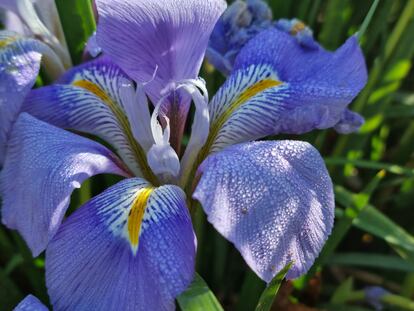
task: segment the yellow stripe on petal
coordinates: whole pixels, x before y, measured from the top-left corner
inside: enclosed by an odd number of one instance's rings
[[[114,104],[110,97],[97,85],[96,84],[86,80],[78,80],[73,83],[73,85],[83,88],[89,91],[98,97],[103,101],[109,106],[115,105]],[[112,106],[111,109],[115,109]]]
[[[128,218],[128,230],[129,240],[134,253],[136,254],[138,248],[140,231],[146,208],[148,199],[152,192],[153,192],[154,188],[144,188],[140,190],[132,205]]]
[[[203,158],[207,155],[217,135],[225,123],[238,108],[255,96],[264,91],[271,88],[279,86],[283,84],[281,81],[273,79],[265,79],[261,80],[249,87],[240,94],[228,107],[212,124],[210,128],[210,133],[207,141],[203,150]]]
[[[129,121],[125,113],[118,103],[117,103],[103,90],[96,84],[90,81],[86,80],[78,80],[72,83],[74,84],[72,85],[80,87],[87,90],[92,93],[103,101],[110,109],[114,115],[117,119],[127,138],[130,146],[134,152],[135,158],[141,169],[144,178],[156,185],[158,182],[157,177],[153,173],[149,166],[148,166],[146,154],[142,147],[137,142],[134,137],[131,128]]]
[[[0,40],[0,49],[6,48],[9,45],[17,40],[17,37],[8,37],[3,40]]]

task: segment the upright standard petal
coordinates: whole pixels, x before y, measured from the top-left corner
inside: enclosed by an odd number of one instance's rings
[[[146,163],[146,152],[153,144],[152,137],[148,137],[148,141],[141,139],[137,141],[134,132],[137,116],[128,114],[130,106],[142,104],[133,98],[125,95],[124,89],[131,90],[133,83],[118,66],[105,57],[95,60],[74,68],[66,73],[59,81],[63,85],[57,84],[37,89],[32,91],[23,105],[23,110],[44,121],[65,129],[71,129],[95,135],[104,140],[114,147],[123,160],[135,175],[152,180],[151,173]],[[142,126],[141,121],[138,125]]]
[[[32,295],[28,295],[19,303],[13,311],[48,311],[48,308],[37,299],[36,297]]]
[[[143,179],[132,178],[122,181],[91,200],[72,214],[62,225],[46,252],[46,281],[52,305],[58,310],[171,310],[175,309],[174,298],[187,288],[193,279],[195,258],[195,238],[183,191],[179,187],[168,185],[154,188]]]
[[[170,0],[166,1],[148,0],[144,1],[136,0],[97,0],[99,19],[97,34],[98,43],[107,54],[130,76],[136,81],[142,83],[149,81],[146,88],[155,105],[161,97],[161,91],[172,82],[176,82],[186,79],[192,79],[197,78],[211,32],[217,20],[226,7],[225,1],[221,0],[202,1],[198,0]]]
[[[58,229],[69,203],[71,193],[75,188],[79,188],[84,180],[94,175],[102,173],[110,173],[126,176],[127,174],[122,168],[120,160],[110,151],[103,146],[90,140],[65,131],[38,120],[23,112],[14,125],[7,151],[4,167],[0,176],[0,189],[3,200],[2,215],[2,222],[11,229],[17,229],[24,238],[35,256],[44,250],[48,242]]]
[[[197,78],[212,30],[217,20],[226,7],[225,0],[169,0],[165,1],[151,0],[142,1],[138,0],[97,0],[99,19],[97,31],[97,40],[104,53],[108,55],[130,76],[138,83],[145,83],[145,89],[155,107],[161,99],[163,103],[161,111],[169,118],[171,129],[171,145],[179,154],[181,143],[181,139],[189,109],[191,98],[184,92],[176,89],[176,84],[184,80]]]
[[[265,141],[231,146],[205,160],[198,170],[202,175],[193,197],[201,202],[208,219],[219,232],[236,246],[249,266],[267,283],[284,267],[290,262],[294,263],[287,275],[289,279],[298,277],[308,270],[321,250],[333,226],[334,212],[334,200],[332,183],[322,159],[318,152],[308,143],[296,141]]]
[[[347,106],[365,85],[367,77],[365,62],[356,38],[352,37],[335,52],[329,52],[322,49],[310,49],[300,44],[293,36],[275,29],[271,29],[262,32],[249,42],[237,57],[233,73],[212,100],[210,107],[211,127],[208,148],[215,152],[227,145],[256,139],[280,133],[300,134],[315,129],[323,129],[332,127],[341,122],[347,122],[343,118]]]

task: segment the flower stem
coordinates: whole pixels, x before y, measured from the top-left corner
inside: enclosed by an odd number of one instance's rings
[[[362,24],[359,31],[358,30],[357,37],[360,42],[367,29],[378,6],[379,2],[379,0],[374,0],[374,1]]]

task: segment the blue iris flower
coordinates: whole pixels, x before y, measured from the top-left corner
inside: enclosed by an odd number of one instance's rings
[[[40,302],[37,298],[32,295],[28,295],[15,307],[13,311],[48,311],[48,308]]]
[[[281,133],[300,133],[332,127],[354,128],[352,113],[346,108],[366,83],[366,69],[364,59],[356,39],[352,37],[335,52],[305,46],[293,35],[274,26],[259,32],[244,45],[237,54],[228,79],[210,102],[204,82],[198,75],[213,28],[225,8],[225,1],[177,0],[172,1],[97,0],[99,19],[96,39],[104,55],[69,71],[55,84],[31,91],[22,105],[22,111],[9,134],[6,157],[1,175],[1,192],[3,199],[2,219],[5,225],[20,232],[36,256],[46,249],[46,281],[52,305],[57,309],[90,310],[174,310],[174,299],[193,281],[196,241],[188,209],[192,198],[200,203],[213,226],[238,249],[246,262],[257,275],[268,283],[288,262],[294,262],[287,278],[297,278],[309,269],[331,231],[334,217],[334,200],[332,183],[322,159],[317,150],[307,143],[298,141],[253,141]],[[117,174],[125,178],[89,201],[64,220],[72,191],[88,178],[101,173]],[[179,150],[191,102],[196,106],[190,138],[185,150]],[[110,148],[84,137],[78,133],[91,134],[106,142]]]
[[[36,38],[49,46],[54,53],[54,58],[55,65],[53,73],[56,74],[61,73],[62,70],[71,66],[71,62],[69,52],[67,48],[65,39],[56,7],[55,2],[50,0],[35,1],[29,0],[0,0],[0,20],[6,29],[10,31],[16,32],[27,37]]]

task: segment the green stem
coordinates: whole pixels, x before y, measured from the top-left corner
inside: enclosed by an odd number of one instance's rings
[[[361,301],[365,300],[366,295],[365,292],[366,291],[360,290],[358,291],[353,291],[347,294],[346,299],[347,302],[352,302]]]
[[[356,159],[356,160],[345,158],[330,157],[325,159],[325,163],[328,165],[346,165],[350,164],[354,166],[368,169],[377,170],[384,170],[391,173],[398,175],[404,175],[408,177],[414,177],[414,170],[412,169],[403,167],[398,165],[380,162],[374,162],[367,160],[360,160]]]
[[[384,294],[380,299],[381,302],[388,305],[395,307],[398,307],[405,310],[410,310],[408,311],[414,310],[414,301],[413,301],[409,299],[398,295],[390,294]],[[366,296],[365,291],[361,290],[357,291],[354,291],[347,293],[346,300],[346,302],[355,302],[362,301],[366,300]]]
[[[196,271],[200,271],[202,269],[203,265],[202,258],[203,260],[203,247],[205,243],[204,242],[204,234],[206,227],[206,223],[205,216],[201,207],[198,203],[192,205],[191,210],[193,227],[197,238],[197,242],[198,248],[196,262]]]
[[[358,30],[357,37],[358,39],[361,43],[361,39],[365,33],[371,21],[378,6],[379,2],[379,0],[375,0],[372,5],[363,22],[361,26],[359,32]]]
[[[409,298],[412,298],[414,294],[414,273],[409,273],[405,278],[404,283],[402,289],[402,293],[401,291],[402,296]]]
[[[403,10],[401,16],[398,21],[392,33],[387,42],[385,49],[385,58],[388,59],[390,58],[399,42],[404,32],[407,28],[407,26],[413,17],[414,15],[414,0],[409,0]]]
[[[85,180],[82,184],[82,185],[79,191],[80,191],[79,196],[79,205],[81,205],[87,202],[92,196],[91,181],[89,180]]]
[[[94,31],[96,27],[92,5],[90,0],[56,0],[56,6],[58,10],[66,40],[68,45],[72,60],[75,65],[81,63],[84,48],[87,41]]]
[[[255,273],[250,270],[246,272],[241,289],[236,309],[238,311],[249,311],[254,309],[258,302],[262,292],[265,288],[265,283],[257,277]]]
[[[388,294],[386,295],[384,295],[381,299],[382,302],[393,306],[401,308],[405,310],[414,310],[414,301],[398,295]]]
[[[307,22],[310,27],[313,28],[316,20],[317,14],[318,12],[322,1],[320,0],[314,0],[313,3],[312,9],[310,11],[309,17]]]

